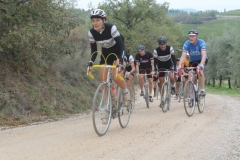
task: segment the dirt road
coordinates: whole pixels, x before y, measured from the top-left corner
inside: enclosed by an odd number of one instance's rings
[[[154,100],[149,109],[146,108],[141,97],[137,102],[129,124],[127,128],[123,129],[119,126],[117,118],[113,120],[109,129],[106,135],[102,137],[98,137],[94,131],[92,123],[91,115],[78,116],[60,121],[10,129],[0,131],[0,160],[29,160],[60,160],[115,159],[120,159],[124,160],[129,159],[143,160],[156,159],[170,160],[183,159],[204,159],[208,160],[217,159],[240,159],[240,99],[226,96],[208,94],[206,98],[206,107],[204,113],[200,114],[196,109],[193,117],[188,117],[185,113],[182,103],[173,100],[170,110],[164,114],[158,106],[158,101]]]

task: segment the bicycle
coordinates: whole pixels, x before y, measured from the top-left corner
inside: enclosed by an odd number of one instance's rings
[[[170,109],[171,99],[171,86],[169,74],[171,71],[172,70],[168,70],[164,69],[166,70],[161,70],[158,72],[165,72],[165,81],[162,85],[161,92],[161,96],[160,105],[159,105],[160,107],[164,113],[168,110]]]
[[[131,102],[129,107],[124,106],[123,99],[123,95],[122,91],[120,87],[116,87],[116,94],[114,97],[114,90],[115,86],[111,78],[112,71],[111,69],[117,68],[117,72],[118,70],[117,66],[112,65],[94,65],[93,64],[92,69],[97,68],[103,68],[101,67],[107,68],[107,78],[106,82],[104,82],[100,83],[95,93],[93,101],[92,112],[93,123],[94,129],[97,134],[97,135],[102,136],[108,131],[111,121],[111,119],[118,117],[119,123],[122,128],[126,128],[129,122],[132,109],[132,104]],[[89,74],[88,72],[89,77],[93,79],[94,77],[90,71]],[[116,75],[122,80],[124,80],[121,76],[120,74]],[[129,88],[127,84],[128,90]]]
[[[201,96],[199,93],[198,80],[197,78],[197,84],[195,87],[193,80],[195,79],[193,79],[196,75],[197,73],[193,70],[197,68],[198,67],[186,67],[186,69],[189,69],[190,74],[190,78],[186,83],[184,89],[184,93],[183,98],[185,111],[188,116],[191,117],[193,114],[195,110],[196,102],[198,106],[199,113],[202,113],[204,111],[205,103],[205,96]]]

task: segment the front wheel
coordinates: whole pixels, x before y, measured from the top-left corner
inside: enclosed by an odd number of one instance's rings
[[[149,96],[148,89],[148,85],[144,84],[144,90],[145,94],[144,92],[144,97],[146,104],[147,108],[149,108]]]
[[[118,115],[119,123],[122,128],[126,128],[129,122],[131,114],[133,109],[132,110],[133,105],[132,100],[129,106],[125,106],[123,99],[123,94],[121,89],[119,87],[118,94]],[[127,86],[128,90],[130,91],[128,84]]]
[[[162,86],[161,93],[160,108],[162,108],[162,111],[165,113],[168,109],[169,111],[170,106],[171,96],[170,91],[171,87],[170,89],[170,84],[166,82],[164,82]]]
[[[204,111],[205,105],[205,96],[198,96],[198,102],[197,103],[199,112],[202,113]]]
[[[196,97],[195,92],[195,90],[194,85],[192,81],[187,81],[184,88],[184,94],[183,98],[184,106],[186,114],[190,117],[193,115],[195,108],[195,95]]]
[[[101,83],[98,87],[95,93],[93,101],[92,112],[92,116],[94,129],[98,136],[103,136],[107,131],[109,127],[111,122],[112,108],[110,90],[106,83]]]

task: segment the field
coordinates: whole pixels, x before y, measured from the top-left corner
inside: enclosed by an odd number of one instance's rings
[[[240,20],[238,19],[218,19],[220,20],[216,20],[209,22],[201,24],[180,24],[180,27],[182,31],[184,34],[188,33],[189,30],[194,29],[198,30],[199,34],[199,37],[206,40],[212,36],[219,36],[223,35],[224,32],[228,25],[234,26],[240,29]]]
[[[224,12],[219,14],[219,15],[223,15],[234,16],[240,16],[240,10],[233,10],[235,11]]]

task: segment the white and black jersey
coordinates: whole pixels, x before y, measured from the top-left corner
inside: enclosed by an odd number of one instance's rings
[[[158,47],[153,51],[154,61],[155,68],[162,69],[169,69],[173,67],[173,65],[176,71],[176,62],[175,55],[173,47],[167,45],[166,48],[167,49],[163,51],[159,48],[161,47]]]
[[[100,32],[97,31],[93,29],[93,28],[89,30],[88,35],[91,47],[91,53],[93,54],[91,58],[91,61],[95,61],[97,54],[98,53],[94,53],[97,51],[97,45],[101,46],[102,48],[102,52],[100,64],[104,64],[105,63],[112,65],[113,61],[117,59],[116,58],[120,59],[120,61],[122,61],[123,55],[124,44],[120,34],[118,31],[116,26],[112,24],[108,23],[104,23],[104,30]],[[118,56],[117,57],[113,54],[110,53],[114,53]],[[107,56],[110,54],[111,54],[109,57]],[[105,61],[106,58],[106,62]]]
[[[130,54],[126,52],[125,53],[124,57],[124,61],[126,64],[126,69],[125,67],[126,71],[130,72],[132,70],[131,63],[133,62],[134,64],[134,57]]]

